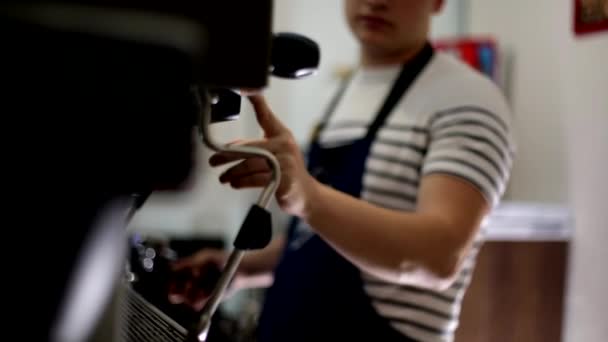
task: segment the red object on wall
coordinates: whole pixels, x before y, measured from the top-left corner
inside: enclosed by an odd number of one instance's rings
[[[573,19],[574,31],[576,35],[580,35],[600,32],[601,31],[608,31],[608,0],[574,0],[574,17]]]
[[[462,41],[459,47],[461,58],[474,68],[479,70],[480,66],[480,58],[478,55],[477,47],[475,42],[469,41]]]
[[[440,39],[433,42],[434,47],[438,50],[450,53],[485,75],[490,78],[495,80],[497,76],[496,72],[498,65],[498,53],[496,43],[492,38],[482,37],[459,37],[453,38]]]

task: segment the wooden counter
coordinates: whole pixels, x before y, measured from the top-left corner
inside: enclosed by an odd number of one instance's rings
[[[566,241],[488,241],[478,256],[478,263],[468,291],[464,298],[460,326],[457,332],[456,342],[559,342],[562,338],[565,286],[569,243]]]

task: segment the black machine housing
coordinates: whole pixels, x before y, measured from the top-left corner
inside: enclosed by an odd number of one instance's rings
[[[22,331],[33,332],[31,339],[51,341],[58,323],[66,319],[66,305],[88,278],[114,279],[122,272],[120,261],[127,248],[123,232],[135,203],[133,196],[158,191],[181,191],[192,175],[197,142],[195,133],[200,114],[192,94],[193,84],[201,88],[264,88],[267,84],[270,65],[272,0],[243,1],[233,0],[211,1],[110,0],[65,1],[5,1],[0,4],[0,85],[0,112],[3,118],[4,138],[4,196],[10,201],[5,220],[15,222],[6,237],[19,251],[10,262],[8,274],[19,280],[9,293],[16,302],[7,307],[35,309],[35,320],[21,318]],[[93,320],[104,311],[106,287],[101,281],[101,302],[79,318],[85,321],[88,314]],[[105,259],[105,268],[90,268]],[[37,290],[30,292],[23,284],[30,284]],[[85,325],[75,321],[71,326]],[[102,241],[108,242],[98,251]]]

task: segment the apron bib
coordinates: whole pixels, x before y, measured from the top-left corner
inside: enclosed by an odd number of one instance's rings
[[[291,222],[285,251],[275,273],[273,286],[266,293],[264,307],[258,324],[258,342],[362,341],[403,342],[412,341],[392,327],[387,319],[377,313],[364,289],[360,270],[337,252],[295,217]],[[428,43],[421,53],[403,67],[383,105],[364,137],[344,146],[325,148],[314,138],[308,153],[308,171],[319,181],[347,194],[360,198],[366,160],[378,131],[384,124],[387,118],[417,76],[432,58],[433,50]],[[327,123],[343,93],[344,87],[332,102],[321,124]]]

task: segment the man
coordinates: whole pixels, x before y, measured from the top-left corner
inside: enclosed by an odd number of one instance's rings
[[[509,110],[497,87],[490,81],[455,59],[434,51],[428,42],[431,18],[444,5],[442,0],[345,0],[345,10],[350,28],[361,46],[359,67],[327,113],[308,153],[307,164],[289,130],[276,117],[261,96],[253,96],[251,100],[266,137],[246,144],[264,148],[274,153],[280,162],[283,175],[276,197],[281,209],[295,217],[286,237],[277,237],[267,249],[246,255],[234,284],[235,289],[256,286],[270,286],[260,319],[259,341],[451,341],[457,327],[460,304],[468,283],[482,236],[481,221],[499,201],[511,171],[513,148]],[[219,180],[238,189],[265,186],[270,178],[270,172],[264,160],[254,158],[241,161],[223,174]],[[224,251],[203,251],[176,264],[176,269],[189,269],[196,274],[213,263],[222,264],[227,256]],[[173,293],[172,299],[201,308],[206,298],[192,287],[187,291]],[[213,167],[240,160],[238,155],[216,154],[209,160]]]

